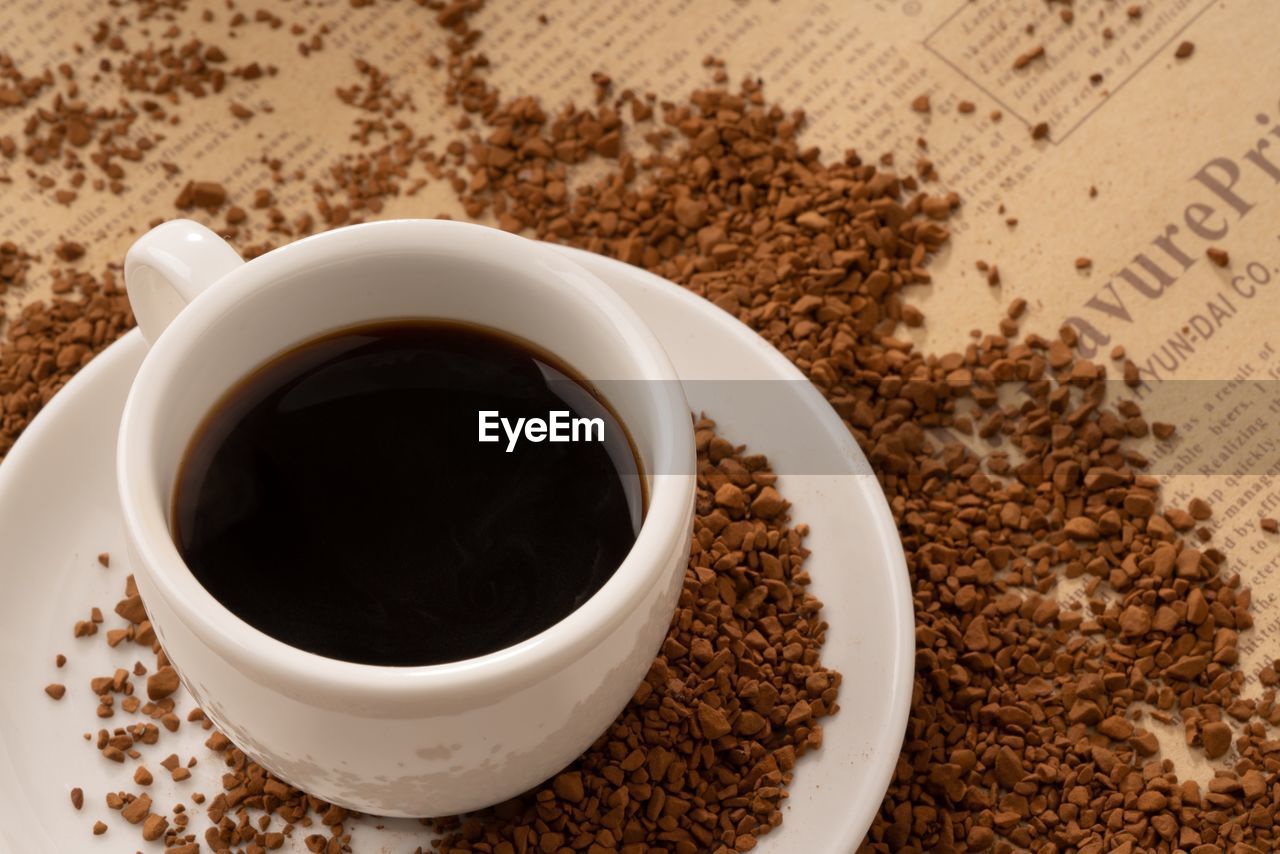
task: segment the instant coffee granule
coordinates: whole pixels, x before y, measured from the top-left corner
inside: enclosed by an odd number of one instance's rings
[[[799,757],[822,744],[821,718],[836,711],[840,675],[823,667],[818,657],[827,626],[821,617],[821,603],[807,592],[805,525],[788,526],[788,506],[764,457],[735,446],[715,432],[715,424],[704,417],[695,425],[698,466],[693,548],[676,615],[661,651],[627,708],[590,750],[546,786],[517,799],[460,819],[434,822],[448,834],[439,849],[450,852],[565,851],[668,851],[680,853],[750,851],[759,837],[782,823],[781,809]]]
[[[937,851],[1270,850],[1276,846],[1280,750],[1265,728],[1280,723],[1273,668],[1263,670],[1261,700],[1240,698],[1245,674],[1237,668],[1239,633],[1251,627],[1250,598],[1222,552],[1186,539],[1211,509],[1200,501],[1193,512],[1166,506],[1136,444],[1152,430],[1134,400],[1107,401],[1106,368],[1077,358],[1070,327],[1052,338],[1019,334],[1013,306],[999,334],[981,335],[962,353],[924,354],[894,333],[920,314],[902,301],[906,286],[930,281],[924,262],[949,236],[943,223],[960,199],[921,191],[914,179],[881,172],[851,151],[830,163],[795,138],[804,117],[767,104],[758,85],[695,92],[687,104],[663,103],[658,125],[635,121],[662,150],[643,157],[629,155],[624,106],[643,102],[624,91],[615,110],[564,110],[553,121],[527,97],[506,103],[480,76],[479,38],[460,13],[441,21],[454,30],[451,98],[481,118],[488,130],[468,140],[469,213],[488,207],[505,226],[640,264],[701,294],[755,329],[805,371],[851,427],[881,480],[903,539],[914,589],[918,647],[915,697],[898,773],[865,846],[880,851]],[[1213,755],[1235,751],[1206,789],[1174,776],[1147,721],[1183,724],[1188,745]],[[615,123],[623,142],[615,172],[567,193],[564,166],[592,154],[589,142]],[[938,439],[937,430],[999,443],[999,450],[979,456],[966,441]],[[1082,596],[1058,598],[1065,580],[1082,587]]]
[[[665,850],[687,854],[698,851],[748,851],[782,820],[781,808],[798,759],[822,744],[821,718],[836,712],[840,675],[822,666],[819,656],[827,625],[821,618],[821,603],[808,593],[806,525],[788,525],[789,507],[764,456],[733,446],[705,416],[694,424],[698,462],[693,544],[677,611],[660,652],[625,711],[584,755],[539,790],[472,816],[431,822],[446,834],[445,851]],[[202,838],[213,851],[280,847],[285,839],[317,825],[327,832],[307,834],[305,843],[311,851],[349,851],[348,812],[291,788],[251,761],[222,734],[212,730],[205,744],[225,761],[222,789],[204,809],[211,825]],[[96,745],[106,760],[129,766],[182,726],[177,704],[184,693],[157,640],[131,576],[114,611],[125,623],[113,647],[132,657],[138,644],[157,655],[154,670],[136,663],[90,681],[100,718],[114,718],[117,706],[135,723],[98,732]],[[171,847],[194,843],[185,818],[171,822],[146,792],[109,792],[105,802],[150,841],[162,839]],[[159,762],[178,781],[191,775],[176,754]],[[131,776],[137,787],[151,786],[153,774],[139,763]],[[212,728],[199,709],[191,709],[185,721]],[[147,703],[139,699],[135,680],[145,678]]]
[[[350,153],[373,180],[346,182],[358,193],[407,193],[417,180],[448,180],[472,217],[489,216],[504,228],[597,251],[652,270],[708,298],[756,330],[803,369],[858,438],[887,495],[907,553],[917,620],[916,678],[911,717],[896,776],[864,847],[874,851],[1120,851],[1259,852],[1277,849],[1280,749],[1268,733],[1280,720],[1275,694],[1280,665],[1260,671],[1261,698],[1241,698],[1238,640],[1252,625],[1251,599],[1224,552],[1198,542],[1206,511],[1167,507],[1138,447],[1148,432],[1161,441],[1174,437],[1172,426],[1148,422],[1133,401],[1108,399],[1105,368],[1077,359],[1070,328],[1048,338],[1022,333],[1012,305],[997,334],[979,335],[960,353],[925,353],[901,336],[900,325],[919,326],[924,314],[906,302],[908,286],[929,282],[928,258],[950,238],[945,221],[961,200],[850,152],[831,160],[800,142],[803,114],[770,104],[755,80],[733,92],[719,85],[671,102],[602,85],[598,104],[549,113],[532,97],[505,100],[484,78],[482,35],[467,22],[479,2],[457,2],[440,10],[436,21],[449,32],[447,103],[466,112],[439,158],[358,160],[369,144]],[[0,376],[7,377],[2,450],[76,365],[33,373],[32,352],[55,353],[39,327],[50,307],[36,306],[22,336],[11,325],[0,358]],[[1177,779],[1154,734],[1155,724],[1181,724],[1189,746],[1217,756],[1208,785]],[[487,840],[524,827],[520,815],[491,812],[457,828],[455,846],[507,851]],[[56,83],[52,72],[22,78],[20,105]],[[241,771],[231,791],[244,787],[238,805],[266,791],[262,776]],[[305,220],[311,212],[276,210],[268,192],[261,208],[275,225]],[[575,181],[575,167],[594,160],[608,172],[600,181]],[[128,756],[108,731],[99,745],[107,759]],[[1125,358],[1121,376],[1136,385],[1137,367]],[[295,180],[286,164],[271,162],[280,181]],[[158,739],[161,726],[150,720],[139,735]],[[342,844],[315,833],[315,851]],[[72,304],[65,322],[75,323],[88,309]],[[224,810],[219,832],[240,832]],[[236,767],[236,749],[212,738]],[[124,707],[99,702],[99,713],[115,715]],[[99,625],[88,619],[76,634],[93,635]]]

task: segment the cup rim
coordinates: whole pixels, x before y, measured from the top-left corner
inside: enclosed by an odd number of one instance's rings
[[[121,421],[117,449],[117,487],[124,524],[137,558],[137,566],[184,624],[222,657],[248,662],[265,678],[343,694],[357,690],[362,698],[417,696],[447,688],[452,695],[518,690],[584,655],[622,622],[648,586],[659,582],[670,570],[670,554],[688,533],[695,494],[693,430],[690,411],[674,368],[656,337],[629,305],[596,276],[567,257],[529,239],[484,226],[447,220],[401,219],[352,225],[306,237],[253,259],[222,277],[192,300],[151,346],[131,386]],[[579,302],[611,326],[616,341],[639,372],[658,417],[653,460],[642,460],[651,470],[648,510],[634,544],[611,578],[583,605],[539,634],[493,653],[454,662],[414,666],[373,665],[325,657],[289,645],[240,619],[201,585],[182,559],[171,536],[168,506],[172,490],[158,487],[153,448],[165,416],[161,392],[186,368],[189,353],[220,315],[252,299],[255,290],[324,264],[393,255],[437,254],[443,250],[452,257],[482,260],[496,252],[522,252],[531,278],[557,282],[564,298]]]

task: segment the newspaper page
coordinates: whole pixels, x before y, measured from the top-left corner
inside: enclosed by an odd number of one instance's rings
[[[601,0],[493,0],[477,18],[502,92],[538,94],[547,105],[591,98],[590,71],[606,71],[618,86],[678,98],[709,81],[702,57],[724,58],[731,78],[761,78],[771,99],[807,111],[806,140],[833,157],[852,147],[868,160],[890,152],[904,170],[915,163],[923,136],[942,183],[964,199],[951,243],[932,265],[934,284],[908,294],[929,319],[916,341],[938,352],[964,346],[970,329],[992,330],[1013,297],[1029,301],[1028,328],[1050,336],[1066,322],[1079,331],[1081,354],[1103,361],[1120,344],[1140,370],[1138,397],[1151,414],[1180,427],[1175,443],[1148,449],[1176,504],[1198,494],[1214,501],[1213,545],[1227,547],[1259,607],[1257,628],[1240,639],[1246,673],[1280,653],[1280,544],[1259,529],[1258,517],[1278,514],[1276,402],[1264,383],[1280,377],[1280,161],[1280,6],[1270,0],[1163,0],[1143,3],[1140,17],[1111,0],[1076,0],[1070,27],[1061,23],[1059,5],[1030,0]],[[416,3],[379,3],[375,15],[347,1],[278,4],[306,34],[284,37],[244,5],[249,22],[226,35],[229,3],[203,0],[173,14],[188,33],[215,26],[234,63],[256,60],[270,71],[254,81],[238,81],[236,99],[256,113],[251,121],[233,121],[224,98],[184,99],[181,123],[163,126],[157,150],[132,168],[123,193],[88,190],[69,208],[41,190],[18,161],[0,159],[0,175],[13,183],[0,197],[4,237],[46,256],[68,234],[87,244],[92,267],[120,261],[128,245],[154,221],[176,215],[173,199],[188,179],[220,180],[237,199],[269,180],[269,159],[318,177],[336,156],[327,141],[350,126],[332,110],[332,92],[360,81],[352,56],[374,63],[414,99],[414,128],[447,141],[455,118],[442,109],[443,70],[424,68],[423,56],[444,53],[444,35]],[[26,73],[67,62],[86,93],[109,85],[77,49],[114,7],[86,0],[0,0],[0,50]],[[415,195],[391,201],[380,216],[463,215],[447,186],[431,183]],[[1180,729],[1159,732],[1167,756],[1189,763]],[[6,297],[8,312],[48,293],[41,281]],[[24,137],[19,111],[0,110],[0,136]],[[289,183],[281,207],[306,201],[306,181]],[[322,31],[325,45],[300,62],[297,44]],[[975,264],[998,263],[1003,284],[990,288]],[[1218,268],[1204,256],[1210,246],[1229,251],[1230,266]],[[910,101],[928,93],[932,112],[913,112]],[[1014,59],[1039,46],[1044,53],[1018,69]],[[176,176],[165,171],[164,162],[199,165]],[[200,23],[205,5],[219,12],[216,25]],[[1183,40],[1195,44],[1191,57],[1174,57]],[[1043,121],[1048,135],[1033,140],[1031,129]],[[956,110],[960,100],[977,106],[970,115]],[[1204,782],[1211,770],[1183,768]],[[155,31],[168,27],[163,3]],[[57,164],[41,172],[59,178]]]

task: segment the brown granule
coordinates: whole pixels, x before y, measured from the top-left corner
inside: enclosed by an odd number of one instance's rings
[[[66,262],[72,262],[77,260],[84,256],[86,250],[84,245],[78,242],[72,241],[64,241],[58,245],[55,251],[58,257]]]
[[[1076,358],[1070,328],[1053,338],[983,335],[967,353],[924,354],[892,336],[902,315],[900,289],[929,275],[906,257],[927,257],[947,236],[923,246],[900,243],[918,234],[916,201],[894,227],[898,279],[877,279],[876,246],[859,240],[867,211],[830,188],[851,180],[863,204],[883,196],[887,208],[916,188],[853,160],[826,164],[812,150],[801,160],[788,113],[767,104],[753,81],[739,92],[703,91],[664,117],[688,148],[668,148],[643,167],[644,204],[657,215],[675,201],[705,207],[696,227],[670,234],[664,252],[634,240],[645,234],[651,217],[612,217],[603,231],[603,210],[633,211],[640,199],[629,178],[618,174],[578,187],[574,203],[547,208],[504,174],[480,162],[485,190],[463,198],[485,201],[537,234],[630,260],[687,286],[738,316],[800,365],[844,417],[878,473],[902,532],[915,589],[918,645],[916,694],[898,776],[865,845],[870,850],[1105,850],[1153,846],[1158,837],[1212,845],[1225,833],[1265,851],[1274,839],[1271,822],[1240,823],[1251,806],[1179,781],[1154,753],[1158,744],[1141,711],[1190,723],[1193,747],[1201,747],[1203,727],[1235,702],[1244,680],[1235,669],[1237,633],[1249,626],[1248,598],[1216,549],[1202,551],[1181,537],[1195,526],[1190,513],[1161,505],[1159,482],[1140,472],[1145,462],[1127,443],[1151,430],[1134,400],[1106,401],[1105,369]],[[748,164],[698,171],[699,157],[735,158],[714,141],[735,131],[735,151],[768,150],[774,159],[767,202],[724,205],[722,199],[742,200]],[[1008,448],[980,457],[958,443],[935,445],[930,427],[965,427]],[[823,275],[822,249],[804,242],[809,233],[830,237],[834,247],[858,247],[843,275]],[[537,126],[511,122],[493,93],[468,78],[466,86],[484,93],[485,123],[538,134]],[[833,312],[826,323],[795,323],[790,308],[803,296]],[[1084,602],[1063,606],[1053,594],[1060,578],[1086,579]],[[777,229],[802,212],[818,209],[826,223],[821,231]],[[999,378],[1023,384],[1023,406],[996,406]],[[741,266],[713,250],[736,240],[752,248]],[[1260,741],[1245,741],[1239,755],[1261,768]],[[804,164],[804,180],[790,180],[785,170],[794,157]],[[1125,360],[1126,381],[1137,381],[1136,364]],[[1187,613],[1157,603],[1188,600]],[[784,257],[789,275],[775,274]]]
[[[507,803],[458,820],[437,820],[436,825],[448,833],[443,848],[451,852],[517,850],[502,846],[537,845],[542,851],[559,851],[571,838],[594,839],[602,846],[658,846],[676,851],[747,850],[782,821],[781,810],[797,759],[822,743],[821,718],[836,711],[840,675],[824,668],[817,656],[826,630],[804,570],[806,525],[788,525],[788,505],[762,455],[748,453],[716,434],[714,423],[705,418],[697,422],[698,490],[694,542],[680,607],[657,659],[626,710],[592,748],[547,785]],[[713,761],[714,776],[697,771]],[[715,761],[716,756],[738,757],[728,762]]]
[[[1032,49],[1017,56],[1014,60],[1012,66],[1015,69],[1022,69],[1037,59],[1045,58],[1045,49],[1043,45],[1038,45]]]
[[[1089,257],[1081,256],[1075,259],[1074,265],[1077,270],[1082,270],[1092,268],[1092,261]]]
[[[11,289],[19,289],[25,285],[27,272],[35,258],[24,251],[11,241],[0,242],[0,294],[4,294]]]
[[[1174,54],[1177,59],[1185,59],[1190,57],[1194,53],[1195,47],[1194,43],[1187,41],[1182,41],[1176,49]]]
[[[154,841],[160,839],[168,828],[169,824],[166,817],[152,813],[144,820],[142,831],[142,837],[144,841]]]
[[[106,833],[109,827],[103,822],[99,820],[94,823],[92,830],[93,836],[100,836]]]
[[[695,534],[680,607],[661,651],[629,707],[592,749],[540,791],[465,819],[440,819],[435,824],[452,838],[450,851],[476,850],[472,827],[483,837],[513,843],[533,833],[549,845],[564,825],[547,819],[552,810],[597,839],[646,839],[654,844],[705,847],[714,837],[744,851],[778,823],[796,760],[822,744],[822,717],[836,712],[840,675],[824,668],[817,656],[826,631],[818,603],[807,591],[805,525],[789,525],[789,506],[763,456],[727,442],[705,417],[694,424],[699,463]],[[248,845],[273,850],[295,826],[315,820],[333,835],[316,835],[315,851],[348,851],[347,811],[306,796],[266,773],[215,730],[205,744],[225,761],[224,791],[208,801],[206,843],[213,851]],[[145,841],[171,837],[170,820],[155,811],[150,795],[109,793],[108,805],[141,829]],[[99,734],[98,745],[105,758],[122,763],[138,744],[157,744],[162,732],[149,722]],[[150,716],[172,716],[179,683],[157,646],[158,667],[148,681]],[[123,668],[92,680],[91,689],[99,698],[132,694],[131,672]],[[132,627],[146,616],[130,576],[115,611]],[[178,781],[187,779],[197,759],[170,754],[158,763]],[[740,758],[720,766],[714,781],[696,770],[719,754]],[[637,801],[625,814],[610,806],[622,786]],[[139,764],[132,777],[139,787],[153,784],[151,772]],[[721,804],[716,793],[729,784],[744,795]],[[203,713],[193,708],[186,720],[207,723]],[[272,817],[284,821],[284,833],[269,830]]]
[[[1033,140],[1040,140],[1048,137],[1050,129],[1047,122],[1038,122],[1031,129],[1030,134]]]
[[[1227,251],[1218,247],[1211,247],[1206,250],[1207,257],[1218,267],[1227,267],[1230,262],[1230,257]]]
[[[929,113],[931,109],[930,100],[928,94],[921,94],[914,99],[911,103],[911,107],[915,112],[922,113]]]
[[[849,426],[877,473],[900,531],[912,579],[917,625],[916,685],[898,772],[865,844],[868,851],[1275,851],[1279,779],[1267,727],[1280,724],[1271,669],[1260,701],[1241,699],[1240,634],[1252,626],[1251,602],[1226,554],[1193,541],[1200,507],[1169,507],[1134,444],[1145,432],[1169,440],[1173,425],[1147,422],[1137,404],[1106,389],[1104,367],[1077,359],[1071,331],[1047,338],[1020,332],[1008,311],[997,334],[979,335],[960,353],[929,353],[904,340],[902,326],[920,326],[924,313],[907,303],[913,286],[929,283],[928,260],[950,237],[944,220],[927,214],[917,178],[887,172],[854,155],[830,160],[798,142],[803,118],[768,102],[754,80],[734,92],[720,86],[664,103],[599,91],[594,109],[549,114],[530,97],[506,101],[483,80],[477,34],[466,21],[476,4],[459,2],[439,15],[451,32],[449,104],[468,113],[441,159],[409,159],[381,172],[369,152],[425,151],[416,135],[409,149],[396,148],[398,119],[363,107],[365,92],[348,104],[369,124],[362,148],[339,155],[343,170],[319,181],[320,222],[330,225],[377,214],[379,200],[429,179],[450,181],[472,217],[490,216],[504,227],[637,263],[709,299],[759,332],[808,374]],[[132,323],[118,291],[107,298],[107,274],[58,274],[59,300],[14,320],[0,349],[0,381],[11,380],[0,425],[0,454],[65,378]],[[305,836],[309,849],[322,852],[342,838],[345,815],[287,788],[211,732],[210,745],[228,764],[228,790],[208,800],[212,851],[265,845],[266,834],[238,818],[262,809],[287,822],[313,821],[327,831]],[[489,838],[572,844],[557,828],[495,811],[457,825],[458,850],[501,850]],[[166,733],[177,693],[137,708],[147,722],[100,733],[98,750],[117,763]],[[1159,752],[1152,722],[1182,724],[1192,750],[1222,756],[1207,784],[1179,780]],[[752,741],[718,705],[687,709],[686,734]],[[281,236],[306,233],[301,211],[279,209],[270,192],[251,208],[281,225]],[[65,108],[39,136],[75,150],[66,128],[102,124]],[[568,826],[578,788],[571,779],[552,781],[545,796]],[[608,784],[630,753],[578,771],[585,796],[595,773]],[[86,317],[97,299],[88,341],[55,340]],[[146,613],[137,599],[119,650],[140,634]],[[1062,604],[1056,588],[1066,578],[1084,586],[1080,603]],[[662,142],[653,156],[632,154],[627,134]],[[572,167],[595,159],[606,177],[580,183]],[[96,705],[110,713],[135,697],[112,689]],[[1138,366],[1124,358],[1124,382],[1138,385]],[[198,843],[165,839],[168,850],[195,852]],[[764,828],[734,829],[746,848]],[[982,453],[947,436],[982,438]],[[239,70],[245,80],[271,72],[251,64]],[[363,84],[390,91],[386,82],[362,71]],[[730,489],[718,506],[724,512],[740,504]],[[274,792],[248,807],[243,792]],[[70,342],[85,346],[48,366]],[[996,397],[1016,385],[1016,406]],[[116,810],[137,800],[117,794]],[[98,632],[87,619],[76,635]]]
[[[957,111],[962,114],[971,114],[976,110],[976,106],[973,102],[966,100],[960,100],[957,105]]]
[[[164,699],[178,689],[179,683],[177,672],[171,667],[166,666],[159,669],[147,678],[147,694],[149,699],[153,701]]]
[[[1268,517],[1264,517],[1259,520],[1259,524],[1262,530],[1269,533],[1275,533],[1280,532],[1280,521],[1274,518]]]
[[[73,806],[76,810],[81,810],[84,802],[84,794],[82,788],[76,787],[70,790],[70,799]]]
[[[131,824],[139,824],[149,815],[152,802],[150,796],[144,793],[133,797],[121,808],[121,814],[124,819]]]
[[[65,685],[58,683],[51,683],[44,688],[45,693],[53,699],[56,700],[60,700],[65,696],[66,690]]]
[[[227,198],[227,191],[220,183],[211,181],[189,181],[180,192],[175,201],[175,206],[183,211],[198,207],[211,212],[217,211],[225,202]]]

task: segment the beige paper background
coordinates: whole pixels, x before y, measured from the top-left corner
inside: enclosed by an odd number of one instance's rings
[[[1120,343],[1142,367],[1214,300],[1235,310],[1190,342],[1171,375],[1178,380],[1280,376],[1280,181],[1244,156],[1252,149],[1280,164],[1280,5],[1270,0],[1144,2],[1137,21],[1111,0],[1078,0],[1070,27],[1041,0],[609,0],[590,4],[569,0],[495,0],[477,19],[502,92],[539,94],[548,106],[591,99],[590,71],[607,71],[617,85],[677,100],[710,79],[700,60],[709,53],[727,60],[732,83],[747,75],[765,79],[767,96],[809,114],[806,138],[833,159],[852,146],[868,160],[892,151],[902,172],[913,168],[922,136],[944,184],[965,199],[951,246],[932,263],[935,283],[910,294],[929,320],[914,336],[930,350],[962,346],[970,329],[993,330],[1009,300],[1021,296],[1031,304],[1026,327],[1050,336],[1067,318],[1081,318],[1108,338],[1098,358]],[[332,90],[358,82],[353,56],[375,63],[415,99],[411,125],[447,141],[455,115],[442,107],[443,71],[427,69],[424,56],[445,51],[431,12],[406,1],[353,10],[346,1],[270,4],[286,23],[280,30],[254,22],[229,35],[223,0],[200,0],[175,17],[184,34],[224,47],[232,66],[255,60],[278,66],[278,74],[250,83],[231,79],[223,96],[181,100],[181,125],[156,129],[168,137],[142,164],[129,164],[126,194],[85,192],[69,209],[36,190],[23,161],[0,161],[0,236],[49,259],[63,236],[89,243],[88,267],[117,261],[152,219],[176,216],[172,201],[186,179],[221,180],[243,207],[267,177],[264,154],[308,174],[277,189],[285,211],[311,210],[311,184],[345,147],[355,111],[337,101]],[[1258,628],[1241,639],[1245,670],[1252,676],[1259,664],[1280,655],[1280,539],[1259,533],[1256,517],[1280,514],[1280,486],[1267,474],[1170,477],[1168,497],[1176,501],[1213,494],[1219,509],[1213,546],[1229,545],[1230,568],[1255,585]],[[0,0],[0,46],[28,75],[63,61],[71,63],[91,105],[115,93],[112,74],[93,84],[95,53],[75,54],[99,18],[120,13],[94,0]],[[381,216],[462,215],[447,187],[433,185],[390,204]],[[1227,232],[1213,243],[1231,251],[1232,267],[1222,271],[1204,260],[1206,241],[1191,234],[1183,213],[1196,202],[1214,205],[1211,224]],[[1179,275],[1158,298],[1147,299],[1117,275],[1141,252]],[[1243,215],[1193,177],[1217,157],[1240,169],[1234,190],[1250,209]],[[1223,413],[1197,412],[1200,396],[1171,409],[1169,386],[1153,382],[1146,414],[1161,421],[1219,420]],[[1276,435],[1273,413],[1258,403],[1223,429],[1222,438],[1255,424],[1243,447]],[[1195,263],[1183,272],[1151,242],[1177,225],[1176,243]],[[155,41],[168,25],[161,17],[123,31],[131,48]],[[49,291],[39,264],[30,291],[4,297],[9,311]],[[0,132],[21,141],[25,108],[0,110]],[[326,23],[325,49],[303,60],[295,47]],[[973,266],[978,259],[999,263],[1003,285],[991,289]],[[1179,726],[1160,731],[1168,755],[1185,764]],[[1015,72],[1012,58],[1040,43],[1047,57]],[[920,116],[907,106],[922,91],[931,95],[933,113]],[[230,117],[232,99],[259,111],[247,123]],[[1128,318],[1088,305],[1096,295],[1111,306],[1119,295]],[[1197,46],[1190,60],[1174,60],[1174,47],[1185,38]],[[1050,139],[1032,143],[1029,126],[1048,120]],[[1213,450],[1206,445],[1183,462],[1192,470]],[[961,98],[978,105],[970,116],[954,110]],[[162,161],[180,164],[180,174],[166,178]],[[1091,271],[1075,270],[1078,255],[1092,258]],[[213,24],[198,20],[205,7],[215,12]]]

